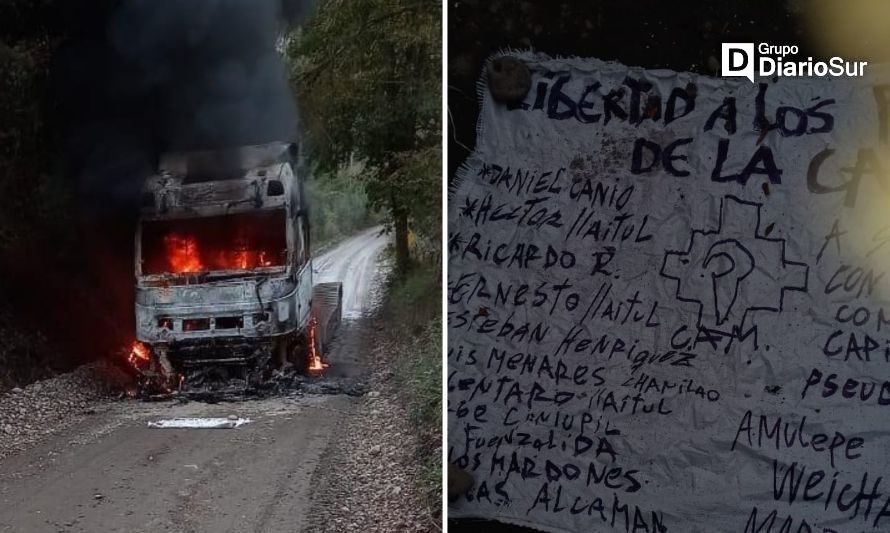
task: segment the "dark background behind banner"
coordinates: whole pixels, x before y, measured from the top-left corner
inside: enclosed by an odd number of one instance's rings
[[[886,62],[890,57],[890,32],[881,31],[882,24],[890,20],[890,3],[871,0],[856,3],[858,11],[837,11],[850,3],[827,0],[691,1],[640,0],[634,1],[561,1],[466,0],[448,3],[448,182],[470,154],[476,142],[475,129],[479,112],[478,83],[486,58],[504,49],[530,49],[553,56],[595,57],[650,69],[661,68],[717,76],[722,42],[749,42],[799,46],[798,59],[823,59],[838,55],[853,61]],[[451,520],[449,526],[455,533],[535,531],[481,520]]]

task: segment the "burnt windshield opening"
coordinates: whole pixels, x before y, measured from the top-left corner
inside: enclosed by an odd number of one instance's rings
[[[168,220],[145,221],[142,225],[141,259],[143,275],[172,274],[191,274],[205,272],[243,270],[285,266],[287,258],[286,215],[284,210],[274,210],[206,217]]]

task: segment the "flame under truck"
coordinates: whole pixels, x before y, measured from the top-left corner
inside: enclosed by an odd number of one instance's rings
[[[324,350],[340,320],[342,293],[341,283],[313,284],[310,230],[300,160],[296,144],[275,143],[229,150],[167,154],[161,158],[158,173],[147,180],[143,187],[135,242],[136,306],[136,331],[140,354],[135,363],[145,385],[165,389],[209,390],[225,386],[250,387],[266,381],[274,369],[292,365],[309,371],[322,369]]]

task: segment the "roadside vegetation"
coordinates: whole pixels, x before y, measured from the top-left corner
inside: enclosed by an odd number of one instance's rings
[[[293,31],[286,41],[286,54],[307,137],[310,160],[319,178],[313,185],[316,213],[316,242],[335,239],[373,220],[374,212],[392,235],[396,269],[390,279],[381,318],[391,366],[403,404],[409,409],[419,444],[415,454],[423,472],[418,481],[429,509],[441,511],[441,374],[442,366],[441,265],[441,4],[436,0],[320,0],[310,24]],[[368,206],[360,206],[356,184],[360,184]]]
[[[313,240],[312,245],[314,254],[318,254],[325,249],[363,229],[383,222],[383,216],[378,212],[372,211],[368,204],[367,196],[361,177],[361,165],[353,165],[331,172],[324,172],[307,181],[305,187],[309,205],[309,215]]]
[[[308,137],[311,158],[317,169],[335,180],[345,166],[359,164],[362,170],[356,176],[362,183],[370,208],[380,212],[386,228],[394,234],[395,271],[389,283],[382,319],[390,347],[392,368],[418,436],[417,460],[422,464],[421,488],[430,509],[438,509],[441,486],[441,290],[440,286],[441,186],[441,99],[441,4],[434,0],[321,0],[311,24],[291,34],[286,50]]]
[[[418,480],[429,509],[441,509],[440,498],[442,485],[441,470],[442,358],[441,283],[439,268],[427,265],[414,267],[406,276],[391,278],[387,300],[384,304],[382,319],[387,330],[392,332],[390,349],[394,375],[409,411],[418,436],[417,460],[422,464],[422,477]]]
[[[67,267],[65,252],[72,252],[73,234],[70,230],[70,196],[66,184],[54,178],[53,166],[57,162],[51,149],[58,139],[52,118],[53,101],[50,77],[51,58],[65,32],[59,13],[53,11],[47,1],[0,0],[0,340],[0,390],[45,377],[65,367],[44,331],[45,324],[33,321],[22,302],[20,273],[40,270],[39,264],[53,264],[58,268]],[[77,278],[77,270],[69,270],[69,276]]]
[[[393,233],[398,271],[405,274],[411,263],[410,242],[412,233],[437,242],[441,224],[440,204],[441,198],[441,3],[435,0],[321,0],[309,24],[293,31],[286,41],[286,55],[301,111],[312,163],[320,171],[330,173],[356,162],[362,166],[361,178],[371,209],[382,211],[387,229]]]

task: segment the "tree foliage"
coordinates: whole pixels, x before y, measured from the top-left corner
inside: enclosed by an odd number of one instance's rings
[[[369,208],[366,194],[358,173],[360,167],[353,166],[343,168],[335,172],[320,173],[316,178],[306,182],[306,193],[309,204],[309,216],[312,232],[312,246],[317,254],[322,249],[361,230],[380,223],[380,217]]]
[[[64,192],[51,179],[53,160],[52,144],[55,138],[50,114],[53,104],[50,87],[50,69],[51,57],[62,35],[63,28],[46,15],[48,1],[0,0],[0,281],[0,389],[47,376],[53,369],[61,366],[40,324],[22,318],[24,314],[11,293],[22,284],[22,279],[12,275],[22,270],[30,271],[35,254],[28,253],[41,245],[36,243],[57,242],[64,233],[66,218],[59,208],[63,203]],[[42,255],[55,259],[54,251],[61,248],[61,244]]]
[[[48,100],[48,68],[52,42],[45,34],[25,35],[24,29],[10,30],[0,33],[0,207],[0,246],[8,246],[23,238],[31,238],[27,231],[38,225],[42,205],[37,194],[47,172],[47,145],[51,135],[46,123]]]
[[[310,25],[293,33],[288,41],[287,52],[313,159],[323,169],[334,169],[355,157],[365,164],[364,183],[372,207],[385,210],[396,235],[396,248],[401,264],[407,251],[407,225],[425,237],[436,239],[440,229],[441,123],[441,4],[433,0],[322,0]]]

